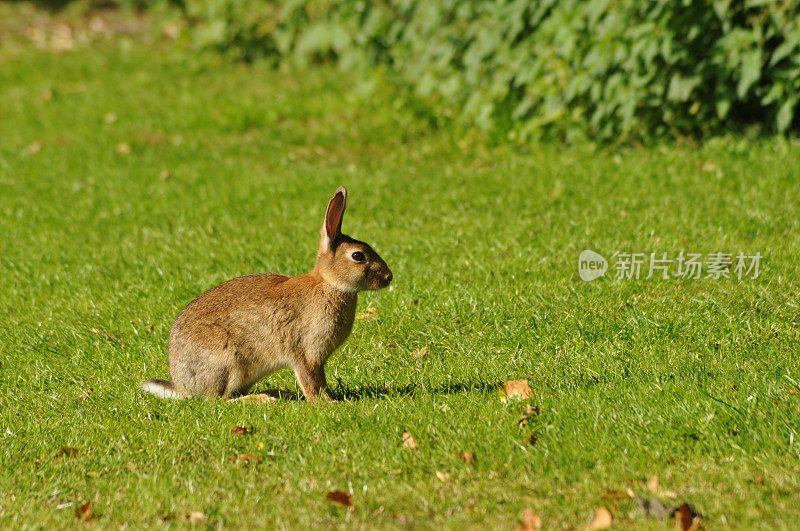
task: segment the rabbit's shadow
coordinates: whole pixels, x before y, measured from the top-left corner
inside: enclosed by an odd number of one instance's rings
[[[486,382],[450,383],[437,386],[421,386],[413,384],[399,385],[380,385],[376,384],[362,385],[351,387],[340,383],[328,391],[329,396],[336,401],[355,402],[366,399],[412,397],[419,395],[448,395],[468,393],[473,391],[490,392],[497,390],[501,384],[493,382]],[[303,394],[283,389],[267,389],[230,399],[235,402],[256,403],[274,402],[279,400],[294,401],[304,400]]]

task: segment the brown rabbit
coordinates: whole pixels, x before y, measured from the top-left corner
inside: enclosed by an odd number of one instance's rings
[[[261,378],[284,368],[292,368],[308,401],[327,398],[324,365],[333,352],[346,340],[353,326],[358,291],[384,289],[392,280],[392,273],[378,254],[367,244],[341,233],[343,215],[346,207],[347,190],[340,186],[329,202],[322,229],[315,268],[309,273],[294,277],[272,274],[255,274],[232,279],[200,295],[181,312],[171,329],[168,355],[171,381],[154,379],[143,383],[143,390],[163,398],[177,398],[201,395],[227,398],[245,393]]]

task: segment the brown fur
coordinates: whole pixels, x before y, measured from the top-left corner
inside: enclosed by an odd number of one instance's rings
[[[161,396],[219,396],[225,398],[244,393],[261,378],[283,368],[292,368],[307,399],[311,401],[326,395],[325,363],[331,355],[347,338],[353,325],[358,291],[384,288],[392,281],[392,275],[385,263],[370,246],[341,233],[342,218],[346,207],[346,190],[341,186],[329,203],[322,229],[316,265],[312,272],[295,277],[272,274],[255,274],[232,279],[206,292],[191,302],[180,314],[172,327],[169,342],[169,365],[171,381],[151,380],[143,385],[145,390]]]

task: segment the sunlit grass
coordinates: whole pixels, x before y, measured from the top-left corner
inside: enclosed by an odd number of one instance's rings
[[[646,478],[658,474],[661,486],[696,506],[712,526],[791,528],[800,516],[797,422],[800,406],[797,257],[799,249],[797,145],[786,141],[718,141],[702,147],[654,147],[607,154],[590,148],[488,147],[427,128],[388,90],[354,97],[355,76],[325,69],[297,74],[231,64],[129,39],[58,54],[29,47],[0,57],[0,314],[2,469],[0,473],[0,526],[73,526],[76,506],[89,500],[100,526],[171,524],[190,511],[203,511],[211,524],[229,527],[516,527],[525,508],[537,510],[548,527],[582,526],[600,504],[635,529],[659,524],[640,516],[632,500],[603,500],[605,491],[629,488],[644,495]],[[314,406],[298,400],[253,407],[210,401],[159,401],[137,390],[142,379],[167,376],[166,343],[170,325],[183,306],[198,294],[235,275],[266,271],[298,274],[311,268],[325,202],[341,183],[350,191],[344,231],[374,244],[395,273],[392,289],[363,296],[359,308],[375,307],[378,318],[357,321],[351,338],[327,366],[337,404]],[[578,279],[577,256],[585,247],[601,252],[761,252],[763,272],[757,279],[615,280],[612,273],[589,284]],[[516,378],[529,380],[539,412],[520,427],[525,404],[500,402],[497,383]],[[299,392],[291,373],[284,371],[260,383],[255,390],[277,387]],[[355,508],[351,511],[325,500],[331,489],[350,492]],[[262,460],[249,466],[228,459],[244,452]],[[411,431],[419,449],[402,448],[402,430]],[[254,427],[250,437],[230,434],[234,426]],[[78,449],[75,456],[54,458],[64,446]],[[474,451],[473,466],[453,454]],[[426,346],[427,357],[411,355]]]

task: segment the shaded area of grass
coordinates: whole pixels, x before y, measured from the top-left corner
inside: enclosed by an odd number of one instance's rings
[[[696,505],[713,526],[790,528],[798,513],[798,284],[797,146],[785,141],[718,141],[696,149],[670,147],[605,154],[535,145],[525,152],[451,138],[447,131],[432,132],[384,90],[363,98],[350,90],[360,82],[336,71],[280,72],[186,56],[166,46],[114,40],[62,54],[22,46],[0,57],[0,301],[2,471],[0,475],[0,525],[66,526],[74,523],[74,504],[92,500],[99,525],[152,525],[196,509],[223,526],[356,527],[517,526],[523,508],[532,507],[552,526],[582,525],[597,505],[607,505],[618,520],[637,528],[657,525],[638,516],[632,500],[603,500],[607,488],[643,491],[646,477],[659,474],[663,486]],[[350,339],[329,365],[329,379],[341,404],[319,407],[289,400],[261,407],[200,401],[164,402],[141,395],[136,385],[147,377],[165,377],[167,331],[178,312],[195,295],[230,277],[263,270],[297,274],[311,267],[325,201],[340,183],[351,190],[344,230],[374,244],[396,275],[391,290],[364,295],[359,306],[377,308],[377,318],[359,320]],[[758,279],[578,280],[576,258],[586,246],[601,252],[762,252],[765,268]],[[525,377],[533,388],[539,413],[520,426],[525,404],[500,402],[497,383]],[[255,390],[277,387],[299,392],[288,371],[260,383]],[[327,502],[325,492],[338,489],[352,493],[355,511]],[[410,430],[420,446],[415,452],[402,447],[401,431]],[[262,458],[250,465],[228,460],[242,452]],[[452,454],[460,451],[476,452],[472,467]],[[251,437],[230,434],[234,426],[254,427]],[[65,445],[79,452],[55,458]],[[411,354],[427,346],[423,359]]]

